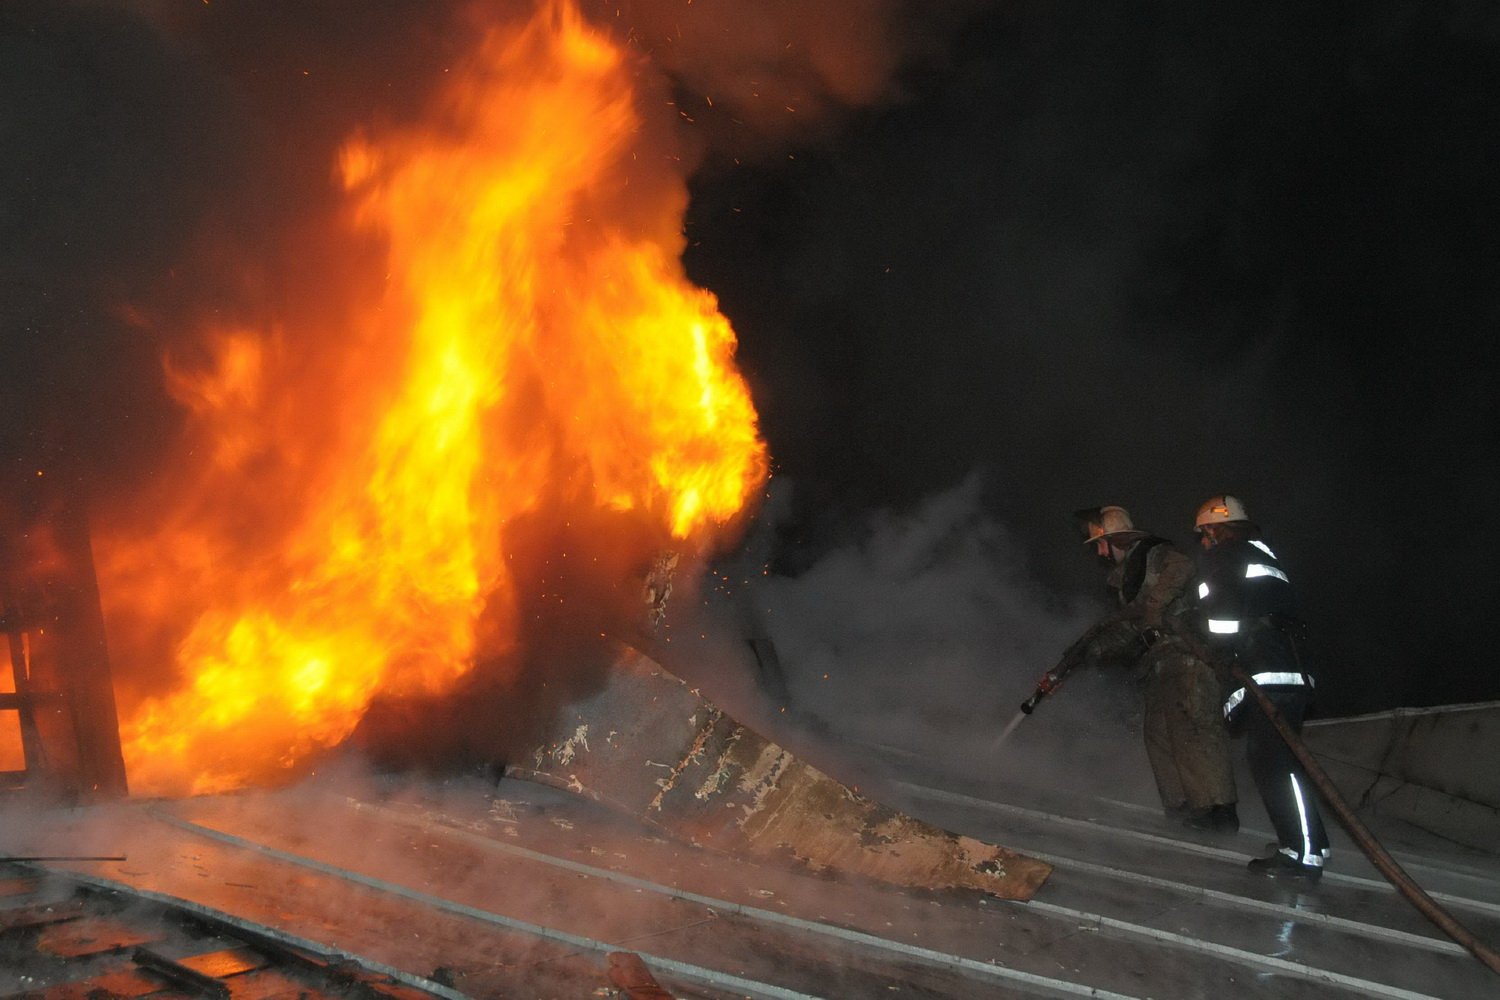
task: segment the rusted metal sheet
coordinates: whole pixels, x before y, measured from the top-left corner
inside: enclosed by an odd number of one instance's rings
[[[506,770],[513,775],[543,780],[613,804],[694,843],[731,853],[770,858],[790,856],[813,868],[848,872],[914,888],[974,888],[1006,899],[1029,899],[1051,871],[1047,864],[1001,847],[949,832],[873,802],[732,719],[677,678],[632,649],[624,649],[602,688],[561,714],[555,734]]]

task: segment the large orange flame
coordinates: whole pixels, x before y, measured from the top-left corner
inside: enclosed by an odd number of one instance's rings
[[[313,365],[294,355],[284,331],[215,330],[197,364],[168,364],[168,386],[194,419],[194,443],[157,536],[100,538],[101,578],[111,622],[150,619],[158,630],[181,623],[176,648],[181,687],[137,704],[122,730],[133,789],[161,793],[220,790],[264,777],[350,734],[375,693],[448,690],[476,661],[514,641],[512,581],[507,572],[507,525],[549,503],[636,512],[686,544],[705,541],[740,510],[766,473],[749,392],[733,365],[735,338],[712,295],[687,283],[680,266],[681,179],[655,207],[632,200],[642,130],[630,62],[609,38],[587,26],[571,2],[551,2],[523,27],[490,31],[466,66],[456,67],[427,126],[350,138],[337,165],[356,225],[386,245],[384,302],[346,321],[335,362]]]

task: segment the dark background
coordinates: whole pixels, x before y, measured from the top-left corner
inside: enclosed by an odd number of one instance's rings
[[[687,263],[735,322],[777,467],[803,487],[782,564],[790,572],[836,537],[847,513],[867,505],[904,505],[981,467],[988,508],[1021,539],[1032,574],[1060,592],[1087,592],[1099,579],[1072,535],[1071,510],[1112,501],[1127,506],[1142,526],[1187,542],[1198,503],[1218,491],[1241,496],[1298,583],[1322,649],[1322,709],[1332,714],[1500,697],[1492,644],[1497,546],[1488,515],[1499,480],[1494,440],[1500,210],[1497,177],[1500,15],[1478,3],[1206,4],[1014,3],[1000,4],[961,33],[946,67],[910,76],[911,103],[862,116],[836,145],[802,149],[772,170],[706,170],[695,181]]]
[[[686,265],[736,325],[782,496],[767,557],[776,573],[794,578],[870,532],[870,511],[909,511],[979,472],[985,516],[1004,526],[1028,583],[1065,604],[1098,589],[1098,575],[1074,539],[1072,509],[1120,502],[1147,528],[1187,541],[1197,504],[1223,490],[1244,498],[1300,587],[1323,650],[1322,707],[1328,715],[1500,697],[1492,644],[1499,478],[1494,440],[1499,248],[1500,13],[1482,2],[1258,3],[861,1],[825,24],[796,20],[797,3],[767,3],[779,54],[729,69],[765,82],[781,71],[805,112],[794,125],[721,101],[701,107],[709,70],[663,45],[636,43],[675,83],[699,166],[691,178]],[[229,309],[270,318],[302,277],[220,264],[286,257],[287,223],[328,198],[328,163],[351,124],[412,113],[428,80],[465,41],[437,5],[394,0],[385,4],[219,3],[189,14],[159,3],[11,3],[0,11],[0,453],[11,476],[63,462],[94,491],[128,490],[148,477],[177,416],[160,388],[165,326],[120,305],[143,301],[176,316]],[[843,86],[816,54],[858,44],[877,52],[860,86]],[[614,5],[646,26],[715,10],[665,2]]]

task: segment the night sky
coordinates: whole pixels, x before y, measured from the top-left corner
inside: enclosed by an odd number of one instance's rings
[[[1021,539],[1033,574],[1065,594],[1098,587],[1097,571],[1076,548],[1069,512],[1110,501],[1128,506],[1143,527],[1188,542],[1196,506],[1217,491],[1242,497],[1293,575],[1322,648],[1323,708],[1339,713],[1500,697],[1490,638],[1499,547],[1487,513],[1496,489],[1496,322],[1500,315],[1500,116],[1500,14],[1482,4],[1202,4],[1011,3],[998,4],[963,32],[944,67],[910,74],[911,103],[859,116],[835,145],[803,149],[775,170],[707,172],[696,185],[689,266],[736,322],[778,468],[805,487],[805,525],[789,537],[814,550],[852,507],[904,504],[983,469],[988,509]]]
[[[728,70],[801,101],[796,114],[726,97],[724,40],[746,36],[740,23],[695,53],[658,42],[674,17],[713,18],[714,3],[583,4],[636,19],[638,48],[668,76],[697,165],[690,179],[686,265],[734,323],[774,462],[775,532],[765,553],[777,575],[794,578],[871,535],[872,514],[909,512],[967,481],[1042,605],[1078,617],[1101,578],[1075,538],[1072,510],[1123,503],[1143,527],[1187,542],[1196,505],[1219,491],[1242,496],[1299,586],[1318,642],[1324,714],[1500,698],[1491,637],[1500,557],[1495,397],[1500,300],[1500,115],[1500,13],[1485,2],[1186,4],[1148,2],[859,2],[815,15],[790,2],[764,4],[772,46]],[[0,443],[8,469],[64,458],[102,492],[147,478],[176,413],[161,390],[159,324],[121,307],[126,300],[180,316],[251,301],[268,317],[302,278],[242,261],[296,258],[295,218],[326,197],[333,152],[352,124],[409,114],[461,38],[437,4],[433,3],[9,3],[0,8],[0,330],[4,351]]]

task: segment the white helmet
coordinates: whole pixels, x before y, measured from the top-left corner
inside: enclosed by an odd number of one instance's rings
[[[1195,520],[1195,529],[1201,530],[1205,525],[1238,522],[1248,522],[1249,518],[1243,503],[1235,496],[1225,494],[1212,497],[1203,503],[1198,510]]]
[[[1094,511],[1088,511],[1083,519],[1087,536],[1084,544],[1092,544],[1101,539],[1116,541],[1125,541],[1140,537],[1146,534],[1134,527],[1131,517],[1127,510],[1119,506],[1110,505],[1101,507]]]

